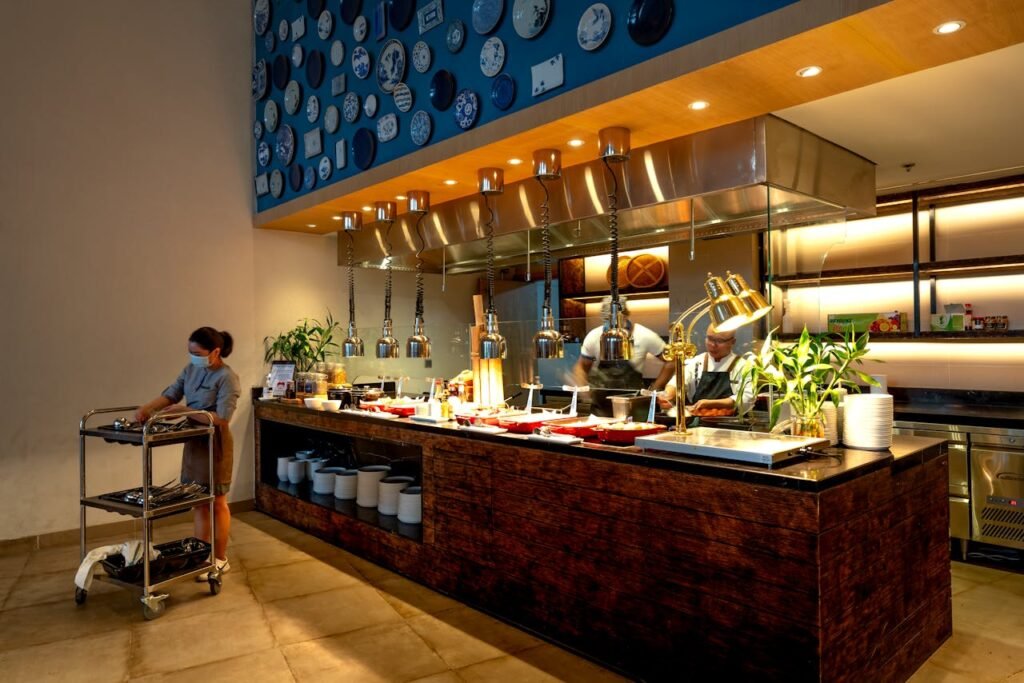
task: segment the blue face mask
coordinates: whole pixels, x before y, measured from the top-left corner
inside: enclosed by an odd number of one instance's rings
[[[202,367],[209,367],[210,361],[209,356],[200,356],[189,353],[190,361],[193,366]]]

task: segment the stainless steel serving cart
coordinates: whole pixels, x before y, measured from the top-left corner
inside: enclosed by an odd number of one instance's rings
[[[143,424],[134,424],[123,418],[106,425],[90,426],[88,421],[98,415],[132,414],[138,406],[91,410],[82,417],[79,430],[80,452],[80,560],[85,560],[87,535],[86,512],[91,507],[142,519],[143,568],[137,580],[124,580],[98,572],[93,578],[132,590],[139,594],[145,619],[155,619],[164,612],[167,594],[160,592],[170,585],[208,572],[209,591],[216,596],[221,590],[221,577],[214,560],[215,526],[213,522],[215,498],[209,490],[203,495],[165,504],[153,505],[152,452],[155,447],[181,444],[198,439],[206,439],[209,452],[209,481],[213,483],[213,450],[215,429],[211,413],[200,410],[187,410],[170,414],[154,415]],[[201,505],[209,505],[211,524],[210,549],[205,561],[197,566],[173,566],[163,571],[152,571],[150,556],[153,523],[155,519],[195,508]],[[110,442],[142,446],[142,478],[141,495],[136,503],[117,499],[117,494],[86,495],[86,441],[87,437],[98,437]],[[82,605],[87,597],[86,592],[76,587],[75,602]],[[186,418],[177,425],[172,425],[168,419]],[[201,418],[198,423],[188,418]]]

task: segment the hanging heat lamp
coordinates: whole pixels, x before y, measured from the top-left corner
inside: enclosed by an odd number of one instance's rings
[[[551,302],[552,268],[550,226],[550,194],[545,181],[557,180],[561,178],[561,155],[558,149],[543,149],[533,152],[533,174],[543,190],[544,198],[540,208],[540,221],[544,270],[544,296],[541,314],[541,328],[533,337],[534,356],[539,359],[564,358],[564,348],[562,336],[555,328]]]
[[[611,256],[610,281],[610,292],[611,300],[608,320],[600,339],[599,354],[601,361],[613,361],[630,360],[632,356],[632,341],[628,330],[623,327],[623,314],[619,296],[618,270],[619,254],[619,245],[617,203],[618,181],[612,163],[619,165],[628,160],[630,151],[630,131],[623,127],[608,127],[600,130],[598,134],[599,144],[599,154],[612,181],[608,195],[608,221]]]
[[[390,241],[390,232],[397,213],[397,204],[392,201],[377,201],[375,205],[376,221],[381,224],[380,230],[385,250],[385,293],[384,316],[381,336],[376,343],[376,357],[380,359],[399,358],[399,344],[393,333],[393,322],[391,316],[392,282],[392,249]]]
[[[494,304],[494,213],[490,206],[489,199],[491,195],[503,193],[503,170],[499,168],[480,168],[478,172],[478,188],[489,216],[484,223],[486,239],[487,259],[487,308],[485,314],[485,333],[480,340],[480,358],[489,360],[506,358],[507,346],[505,338],[499,333],[497,316]]]
[[[431,346],[430,340],[424,331],[424,294],[422,253],[425,246],[425,242],[422,230],[422,222],[430,208],[430,197],[429,192],[420,190],[410,190],[407,194],[409,211],[417,216],[415,226],[415,230],[418,240],[418,249],[416,253],[416,300],[413,333],[407,340],[407,357],[426,359],[430,358]]]
[[[357,212],[341,212],[344,234],[348,239],[347,255],[349,310],[349,319],[347,335],[342,344],[342,356],[347,358],[352,357],[362,357],[364,353],[364,344],[358,333],[355,320],[354,256],[354,233],[361,231],[362,227],[362,216]]]

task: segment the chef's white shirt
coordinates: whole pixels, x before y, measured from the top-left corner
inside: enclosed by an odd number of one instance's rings
[[[633,323],[629,332],[633,343],[633,351],[632,358],[628,361],[634,369],[642,374],[644,364],[647,354],[657,356],[662,353],[666,345],[658,334],[642,325]],[[598,361],[600,352],[600,338],[605,328],[601,326],[593,329],[586,335],[580,349],[581,356],[593,361]]]
[[[707,358],[707,372],[725,372],[736,357],[735,353],[730,353],[717,362],[708,354],[704,352],[687,361],[684,367],[684,381],[686,396],[685,404],[691,404],[689,398],[695,394],[697,386],[704,371],[704,362]],[[750,381],[743,387],[742,400],[737,395],[741,385],[744,362],[741,358],[735,364],[730,372],[730,382],[733,392],[731,396],[736,403],[737,411],[752,404],[754,397],[753,386]],[[675,387],[675,376],[665,385]]]

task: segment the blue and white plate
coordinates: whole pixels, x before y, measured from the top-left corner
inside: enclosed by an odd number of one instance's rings
[[[371,93],[364,98],[363,111],[368,118],[372,118],[376,115],[378,107],[378,101],[376,95]]]
[[[291,164],[294,157],[295,147],[295,136],[294,131],[288,124],[283,124],[277,134],[275,149],[276,156],[286,166]]]
[[[312,166],[305,167],[303,187],[307,190],[312,190],[316,183],[317,175],[317,169]]]
[[[260,166],[265,167],[271,162],[271,149],[269,144],[262,140],[257,147],[257,159]]]
[[[279,198],[282,196],[284,187],[284,178],[280,169],[275,169],[270,173],[269,188],[271,195],[275,198]]]
[[[340,39],[336,39],[331,45],[330,58],[332,65],[336,66],[340,66],[344,60],[345,48],[344,44]]]
[[[255,140],[259,140],[262,139],[264,132],[264,127],[262,122],[258,119],[254,121],[253,128],[253,135]]]
[[[370,58],[369,54],[363,46],[358,46],[353,49],[351,60],[353,71],[357,78],[362,79],[367,78],[370,72]]]
[[[269,0],[256,0],[254,4],[253,24],[255,33],[261,36],[265,34],[270,20],[270,4]]]
[[[494,30],[500,22],[504,11],[504,0],[474,0],[472,7],[472,25],[475,32],[482,35],[486,35]]]
[[[302,46],[298,43],[294,43],[291,52],[291,61],[295,67],[299,67],[303,64],[304,52]]]
[[[401,41],[396,39],[391,39],[386,42],[378,54],[376,70],[377,83],[382,91],[389,93],[404,79],[406,68],[406,53],[405,48]]]
[[[271,53],[275,50],[276,46],[276,38],[274,32],[269,31],[264,34],[264,45],[267,52]]]
[[[352,140],[352,149],[353,163],[361,170],[366,170],[371,166],[375,158],[377,142],[373,132],[367,128],[358,128],[354,134]]]
[[[479,64],[480,62],[480,68],[484,75],[488,77],[494,77],[500,72],[504,65],[505,59],[505,46],[502,40],[496,36],[492,36],[486,40],[481,50]]]
[[[268,85],[268,73],[266,61],[261,59],[253,66],[252,73],[252,95],[254,100],[261,100],[266,96]]]
[[[330,36],[333,30],[333,17],[329,10],[325,10],[318,16],[317,27],[317,32],[320,39],[327,40]]]
[[[517,34],[524,39],[532,39],[538,36],[544,29],[550,16],[551,10],[550,0],[515,0],[513,11],[513,25]]]
[[[382,117],[377,123],[377,133],[379,141],[383,143],[393,140],[398,134],[398,120],[396,114],[390,113]]]
[[[404,83],[399,83],[395,88],[393,92],[393,96],[396,108],[401,112],[405,113],[411,110],[413,103],[413,94],[410,88]]]
[[[466,32],[466,28],[463,22],[458,19],[453,19],[448,25],[446,33],[446,46],[449,52],[456,53],[462,49],[465,40]]]
[[[266,195],[269,191],[269,179],[267,173],[263,173],[255,177],[255,188],[256,196],[259,197]]]
[[[318,165],[318,173],[319,177],[323,182],[329,179],[332,173],[332,166],[331,159],[327,156],[322,156]]]
[[[275,100],[269,100],[264,104],[263,117],[263,121],[268,133],[273,133],[277,128],[279,120],[279,110]]]
[[[432,59],[431,50],[429,46],[426,42],[421,40],[416,43],[412,50],[412,63],[415,70],[419,73],[426,73],[430,67]]]
[[[349,123],[353,123],[358,119],[360,112],[360,101],[359,97],[355,92],[349,91],[344,95],[342,110],[344,120]]]
[[[287,85],[285,89],[285,95],[284,100],[286,112],[290,115],[296,114],[302,102],[302,98],[301,87],[297,81],[293,79]]]
[[[287,40],[290,32],[290,25],[287,19],[281,19],[279,23],[278,30],[278,36],[279,40],[283,42]]]
[[[593,51],[600,47],[605,41],[610,33],[612,25],[612,12],[606,4],[599,2],[591,5],[582,15],[578,23],[577,38],[579,46],[586,51]]]
[[[361,43],[365,40],[368,32],[368,23],[366,17],[362,15],[355,18],[353,25],[353,36],[356,41]]]
[[[340,125],[341,114],[337,106],[332,104],[327,106],[324,112],[324,128],[328,134],[334,134],[338,129]]]
[[[313,123],[318,120],[320,111],[320,105],[318,97],[315,95],[310,95],[307,100],[306,105],[306,118],[309,123]]]
[[[460,129],[467,130],[475,125],[479,112],[479,99],[476,93],[469,89],[464,89],[456,96],[454,113],[455,119]]]
[[[418,146],[423,146],[429,141],[432,131],[432,121],[429,113],[423,110],[418,110],[412,117],[410,125],[410,135],[413,142]]]
[[[422,35],[433,28],[442,24],[444,20],[443,0],[431,0],[417,10],[418,30],[419,35]]]
[[[507,73],[503,73],[498,76],[492,81],[491,94],[491,102],[500,110],[507,110],[513,103],[515,98],[516,88],[515,82],[511,76]]]

